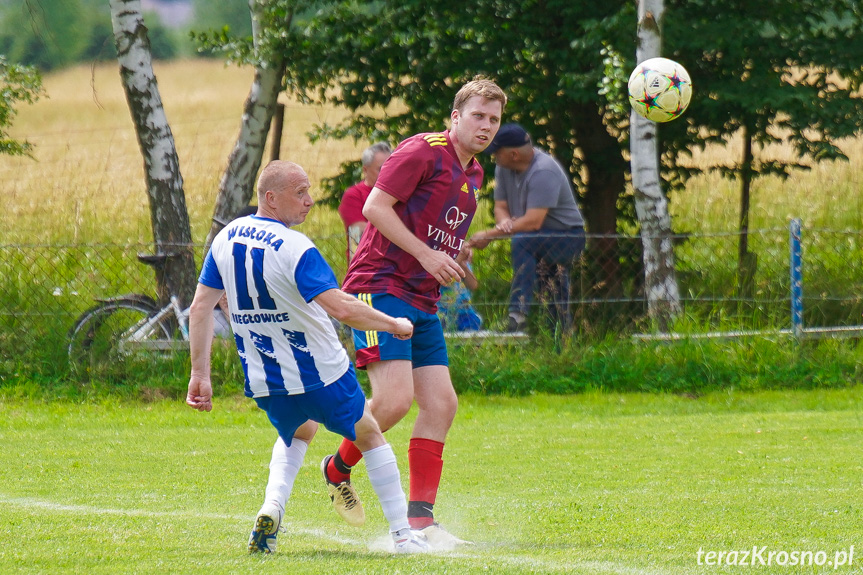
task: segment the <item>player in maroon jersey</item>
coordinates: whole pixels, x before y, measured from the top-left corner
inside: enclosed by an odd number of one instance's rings
[[[400,342],[385,332],[354,332],[358,367],[367,369],[372,391],[371,409],[382,430],[390,429],[404,417],[415,399],[419,408],[408,451],[410,478],[408,518],[413,529],[423,531],[432,547],[449,548],[465,542],[444,530],[434,519],[433,509],[440,483],[444,443],[457,409],[457,398],[449,373],[446,345],[436,306],[442,286],[462,279],[464,273],[455,259],[462,247],[476,208],[477,196],[483,181],[483,169],[474,157],[490,144],[500,125],[507,96],[489,79],[477,78],[461,87],[453,102],[450,130],[415,135],[402,142],[384,164],[362,212],[370,222],[349,268],[342,288],[378,310],[411,320],[415,327],[413,339]],[[362,457],[352,442],[344,441],[335,455],[327,456],[322,463],[323,476],[330,486],[349,482],[351,469]]]

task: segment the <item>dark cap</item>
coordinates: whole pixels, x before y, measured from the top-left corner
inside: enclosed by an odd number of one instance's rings
[[[492,154],[501,148],[514,148],[523,146],[531,142],[530,136],[520,125],[513,123],[509,123],[501,126],[498,131],[491,144],[486,148],[485,153]]]

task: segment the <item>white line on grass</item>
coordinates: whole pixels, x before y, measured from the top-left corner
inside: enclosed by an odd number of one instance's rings
[[[500,547],[485,547],[481,544],[476,547],[477,553],[471,553],[469,548],[462,548],[457,552],[448,552],[440,554],[449,557],[477,561],[487,560],[490,552],[496,565],[505,564],[517,567],[540,569],[550,572],[571,572],[575,569],[585,570],[592,573],[604,573],[620,575],[663,575],[667,572],[647,570],[602,561],[574,561],[566,562],[550,559],[539,559],[501,553]],[[62,504],[30,498],[14,498],[0,494],[0,504],[29,509],[42,509],[55,512],[88,515],[117,515],[141,517],[171,517],[185,516],[217,520],[245,521],[253,519],[246,515],[203,513],[195,511],[151,511],[136,509],[122,509],[100,508],[91,506]],[[284,523],[290,533],[299,534],[344,545],[359,546],[375,551],[385,550],[380,538],[370,543],[362,540],[342,537],[317,529],[306,528],[290,523]],[[484,548],[488,553],[483,553]]]
[[[254,516],[206,513],[194,511],[150,511],[135,509],[120,509],[100,508],[83,505],[67,505],[27,498],[8,498],[0,493],[0,503],[12,506],[35,509],[42,509],[64,513],[91,515],[116,515],[159,518],[164,517],[175,518],[179,516],[195,517],[216,520],[246,521],[253,522]],[[346,545],[364,545],[363,541],[336,536],[318,529],[309,529],[287,522],[283,522],[286,527],[290,526],[291,532]]]

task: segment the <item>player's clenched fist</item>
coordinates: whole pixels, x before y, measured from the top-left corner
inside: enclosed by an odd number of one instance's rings
[[[212,410],[212,388],[209,381],[193,376],[190,379],[186,401],[187,405],[199,411],[206,411],[208,412]]]
[[[413,325],[407,318],[394,318],[397,325],[397,327],[390,331],[396,339],[405,340],[410,339],[413,334]]]

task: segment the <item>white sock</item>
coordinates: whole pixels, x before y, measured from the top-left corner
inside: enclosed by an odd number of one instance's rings
[[[271,504],[277,506],[281,514],[284,514],[285,506],[291,494],[294,483],[308,448],[308,443],[294,437],[289,448],[280,436],[274,445],[270,465],[270,472],[265,494],[265,505]]]
[[[384,514],[390,525],[390,531],[394,532],[410,527],[407,517],[407,504],[400,480],[400,475],[393,450],[389,444],[385,445],[363,452],[363,456],[370,482],[381,504]]]

